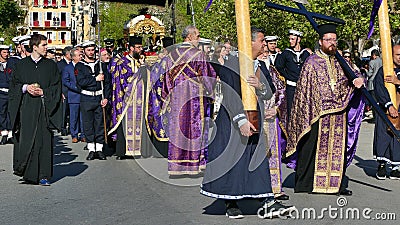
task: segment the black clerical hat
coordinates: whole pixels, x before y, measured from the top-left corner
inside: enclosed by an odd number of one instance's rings
[[[318,26],[319,31],[319,35],[321,39],[322,38],[324,34],[329,33],[335,33],[336,35],[336,29],[337,25],[332,23],[328,23],[326,24],[322,24]]]
[[[142,45],[142,37],[136,36],[130,36],[129,39],[129,44],[130,46],[134,46],[136,44]]]
[[[173,45],[173,38],[169,37],[164,37],[162,40],[163,47],[166,48],[172,45]]]
[[[104,39],[105,46],[108,47],[112,47],[114,44],[115,40],[111,38],[106,38],[108,39]]]

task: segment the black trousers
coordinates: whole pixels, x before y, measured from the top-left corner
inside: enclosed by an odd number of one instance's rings
[[[69,108],[68,99],[66,98],[62,103],[61,108],[62,106],[62,126],[61,128],[63,132],[67,133],[67,126],[68,120]]]
[[[0,94],[0,130],[11,130],[11,126],[9,118],[8,109],[8,95],[6,95]]]
[[[293,101],[296,88],[295,86],[286,85],[286,90],[287,106],[287,118],[288,122],[290,118],[291,109]]]
[[[84,132],[86,137],[87,143],[97,143],[104,144],[104,132],[103,111],[100,102],[81,102],[80,108],[83,122]]]

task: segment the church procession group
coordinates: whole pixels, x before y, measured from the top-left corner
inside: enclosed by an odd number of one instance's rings
[[[369,83],[357,67],[352,66],[357,77],[353,79],[348,78],[335,56],[338,37],[335,24],[328,23],[319,26],[319,49],[311,50],[300,45],[303,32],[291,29],[288,33],[289,46],[281,52],[277,47],[278,37],[267,34],[261,29],[251,27],[252,71],[239,71],[239,57],[231,49],[229,41],[216,47],[213,56],[199,48],[200,32],[195,26],[187,26],[182,33],[183,42],[173,45],[172,38],[165,37],[158,61],[150,64],[143,53],[142,37],[129,36],[126,53],[112,50],[113,42],[108,45],[109,60],[100,60],[98,47],[92,40],[63,50],[64,59],[56,63],[47,57],[47,40],[45,36],[38,34],[15,37],[16,55],[9,56],[9,46],[0,45],[0,116],[1,144],[14,144],[13,165],[14,174],[22,177],[23,182],[49,186],[52,178],[53,164],[54,131],[71,134],[72,143],[86,142],[87,160],[106,160],[108,156],[102,151],[107,147],[112,148],[118,160],[133,160],[137,157],[145,158],[156,157],[168,159],[168,173],[171,179],[203,177],[200,193],[206,196],[225,200],[226,216],[237,219],[244,217],[237,201],[250,198],[259,200],[262,217],[269,218],[287,215],[296,208],[280,201],[288,201],[289,197],[282,189],[283,179],[281,169],[283,165],[295,170],[295,181],[294,192],[333,194],[349,196],[353,192],[347,188],[346,168],[350,165],[355,154],[366,102],[360,89]],[[377,179],[400,179],[400,159],[399,142],[386,127],[382,119],[376,116],[373,151],[379,163]],[[400,91],[400,45],[394,44],[393,49],[393,60],[397,77],[384,79],[381,63],[374,66],[373,93],[380,107],[394,118],[398,117],[398,107],[392,103],[383,82],[393,83]],[[257,98],[256,121],[250,118],[251,113],[243,109],[241,75],[247,74],[246,83],[252,87]],[[386,164],[391,164],[390,174],[386,174]]]

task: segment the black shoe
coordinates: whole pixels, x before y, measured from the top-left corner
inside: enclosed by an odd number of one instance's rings
[[[89,150],[87,146],[88,145],[84,146],[83,150]]]
[[[97,158],[100,160],[106,160],[106,157],[102,151],[96,152],[97,154]]]
[[[66,129],[62,129],[61,132],[61,136],[67,136],[68,134],[67,130]]]
[[[226,210],[226,215],[228,218],[235,219],[240,219],[244,218],[243,214],[239,208],[229,208],[227,209]]]
[[[289,196],[283,193],[284,194],[281,194],[275,197],[276,200],[282,200],[280,201],[285,200],[289,200]]]
[[[380,180],[385,180],[386,178],[386,164],[380,164],[378,167],[376,175],[376,178]]]
[[[239,219],[244,218],[244,217],[235,200],[225,200],[226,210],[226,216],[229,218],[235,219]]]
[[[389,178],[392,179],[400,179],[400,171],[396,169],[394,171],[393,169],[390,173],[390,174]]]
[[[352,195],[352,191],[347,189],[345,189],[341,191],[336,195],[350,196]]]
[[[86,159],[87,160],[94,160],[95,158],[95,152],[94,151],[90,151]]]
[[[275,200],[271,200],[273,201],[265,202],[264,205],[260,208],[258,209],[257,213],[260,218],[272,218],[274,217],[287,215],[291,212],[297,209],[296,208],[295,206],[286,206]]]
[[[2,136],[0,143],[0,145],[5,145],[7,142],[7,136]]]

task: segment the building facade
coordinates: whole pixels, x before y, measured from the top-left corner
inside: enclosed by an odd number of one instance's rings
[[[94,10],[95,0],[16,0],[20,6],[26,13],[24,24],[18,27],[19,35],[40,33],[48,38],[48,47],[60,50],[67,46],[75,45],[94,38],[95,32],[95,28],[91,26],[91,20]]]

